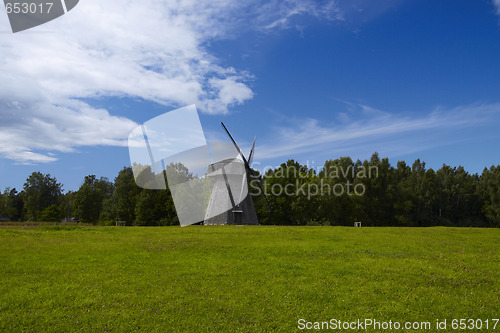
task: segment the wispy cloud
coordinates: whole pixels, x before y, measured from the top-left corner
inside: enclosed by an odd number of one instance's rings
[[[363,105],[356,105],[355,110],[347,113],[337,113],[335,119],[328,122],[321,122],[317,119],[310,118],[298,119],[292,119],[271,131],[277,135],[267,139],[269,143],[260,145],[256,157],[263,160],[282,157],[292,157],[305,153],[310,154],[319,152],[329,154],[328,158],[337,153],[346,153],[350,154],[362,151],[383,151],[398,155],[426,150],[432,147],[447,145],[459,139],[452,133],[463,129],[480,127],[493,124],[500,124],[500,103],[492,104],[479,104],[448,108],[439,107],[426,114],[406,115],[388,113]]]
[[[244,2],[233,0],[197,1],[190,0],[170,1],[148,0],[140,1],[116,0],[112,1],[84,0],[67,15],[31,31],[15,34],[7,33],[10,29],[6,15],[0,22],[0,50],[2,57],[0,64],[0,156],[22,163],[39,163],[52,162],[57,159],[49,152],[67,152],[81,146],[106,145],[122,145],[135,123],[103,109],[97,109],[82,100],[115,96],[141,98],[174,107],[195,104],[204,112],[215,114],[226,113],[231,106],[241,104],[253,97],[253,92],[248,82],[254,78],[250,73],[226,66],[203,47],[211,40],[230,37],[245,29],[269,30],[287,28],[291,17],[309,15],[329,19],[335,19],[336,6],[334,1],[326,1],[321,6],[310,0],[263,1],[259,0]]]
[[[86,146],[126,146],[127,142],[125,138],[136,125],[133,121],[125,118],[110,115],[106,110],[93,108],[82,102],[75,100],[66,102],[60,105],[52,105],[41,102],[33,105],[16,102],[6,103],[0,99],[0,108],[11,112],[2,114],[2,123],[0,127],[0,151],[4,157],[11,159],[23,164],[42,163],[54,162],[58,159],[50,152],[73,152],[75,147]]]
[[[257,21],[260,23],[260,27],[265,29],[288,28],[292,25],[292,18],[305,15],[324,18],[328,20],[343,20],[343,14],[338,5],[338,1],[330,1],[320,2],[312,0],[288,0],[282,1],[276,0],[265,3],[260,9]]]

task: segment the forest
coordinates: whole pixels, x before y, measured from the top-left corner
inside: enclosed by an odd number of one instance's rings
[[[260,223],[266,225],[313,225],[352,226],[355,221],[361,221],[364,226],[399,226],[414,227],[437,226],[482,227],[500,227],[500,166],[492,166],[483,170],[482,174],[470,174],[462,167],[442,166],[439,170],[427,169],[425,162],[417,160],[410,166],[401,160],[395,167],[391,165],[388,158],[380,158],[377,152],[368,160],[355,162],[349,157],[343,157],[325,162],[322,168],[314,169],[290,159],[276,168],[267,170],[261,175],[255,170],[256,176],[249,182],[249,191],[253,196]],[[148,226],[163,226],[179,224],[171,194],[167,185],[167,190],[148,190],[137,187],[131,167],[124,167],[113,180],[87,175],[77,191],[64,191],[62,184],[49,174],[34,172],[27,178],[22,190],[7,188],[0,194],[0,219],[14,221],[73,221],[103,225],[114,225],[116,220],[125,221],[127,225]],[[177,166],[177,170],[187,181],[195,178],[187,169]],[[262,192],[265,193],[270,205],[266,202]]]

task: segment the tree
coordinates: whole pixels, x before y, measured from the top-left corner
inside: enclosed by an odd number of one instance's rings
[[[413,226],[413,222],[410,215],[413,205],[413,192],[411,188],[407,184],[411,176],[412,172],[411,168],[403,161],[399,161],[397,164],[397,168],[394,171],[395,192],[394,195],[394,213],[395,225],[400,226]]]
[[[110,197],[113,191],[113,184],[110,183],[107,178],[102,178],[98,180],[95,175],[90,175],[85,177],[84,182],[75,195],[73,205],[74,213],[82,222],[89,223],[96,223],[101,213],[104,200]]]
[[[355,199],[353,196],[353,187],[358,170],[360,166],[361,162],[355,164],[350,157],[341,157],[338,159],[326,161],[322,169],[319,174],[320,186],[323,186],[323,190],[329,190],[319,197],[315,205],[321,216],[320,218],[328,220],[331,225],[351,225],[355,218]]]
[[[310,220],[315,218],[311,215],[308,188],[307,183],[312,181],[315,176],[313,170],[308,170],[307,166],[302,165],[294,160],[290,160],[273,170],[268,170],[264,176],[262,182],[264,192],[268,197],[273,207],[272,211],[268,211],[266,201],[260,197],[256,198],[255,206],[261,218],[260,223],[264,224],[287,225],[304,225]],[[253,192],[255,185],[250,183],[250,191]]]
[[[57,205],[51,205],[43,210],[39,215],[38,219],[41,221],[48,222],[53,222],[57,221],[61,218],[61,214],[60,207]]]
[[[73,213],[74,199],[76,192],[70,191],[60,196],[60,208],[61,216],[69,221],[71,218],[75,217]]]
[[[136,211],[136,225],[142,226],[178,225],[179,224],[171,194],[168,190],[153,190],[143,189],[137,200]]]
[[[26,217],[28,220],[35,221],[38,219],[40,213],[46,208],[52,205],[57,205],[61,191],[61,185],[56,179],[51,177],[49,173],[45,175],[39,172],[33,172],[27,179],[24,185],[24,206],[26,210]]]
[[[484,204],[482,210],[489,222],[491,226],[500,227],[500,165],[495,167],[493,165],[489,170],[485,168],[481,177],[481,187],[482,195],[484,200]]]
[[[7,217],[12,221],[19,221],[22,217],[22,213],[24,205],[23,199],[21,193],[18,193],[16,189],[5,188],[3,195],[1,192],[0,195],[0,214],[1,214]]]
[[[479,191],[479,179],[477,175],[471,175],[461,166],[453,168],[444,164],[443,167],[436,172],[436,184],[439,192],[437,205],[439,210],[439,225],[446,225],[470,226],[474,225],[478,226],[484,224],[484,219],[480,219],[482,205],[483,205]]]
[[[379,154],[375,152],[371,157],[370,161],[364,161],[360,168],[361,170],[356,176],[355,187],[362,185],[364,193],[356,198],[356,217],[370,226],[388,226],[396,224],[394,202],[397,188],[396,179],[396,173],[394,169],[390,164],[388,158],[380,159]]]
[[[132,225],[135,221],[135,210],[138,197],[140,194],[142,189],[136,185],[132,169],[131,167],[124,167],[115,179],[114,186],[115,188],[113,194],[109,200],[106,200],[104,210],[106,213],[106,218],[112,218],[126,221],[127,225]]]

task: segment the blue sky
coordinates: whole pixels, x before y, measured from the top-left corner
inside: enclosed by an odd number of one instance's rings
[[[49,173],[63,183],[65,190],[77,190],[85,175],[94,174],[113,179],[122,167],[130,165],[126,144],[129,133],[139,124],[175,108],[196,104],[208,136],[224,138],[219,122],[223,120],[244,148],[257,136],[255,167],[276,166],[290,158],[318,167],[326,160],[346,156],[366,160],[375,150],[394,164],[401,159],[410,164],[419,157],[435,170],[444,163],[454,166],[462,165],[471,173],[481,172],[484,167],[500,164],[500,65],[500,1],[414,1],[410,0],[370,1],[365,0],[347,1],[247,1],[220,0],[204,4],[187,0],[174,2],[149,0],[138,2],[85,0],[64,17],[28,31],[12,35],[5,12],[0,15],[0,45],[3,62],[0,66],[0,188],[11,187],[21,188],[28,175],[34,171]]]

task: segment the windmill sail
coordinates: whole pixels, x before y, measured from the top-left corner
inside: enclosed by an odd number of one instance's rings
[[[249,159],[247,160],[241,150],[228,130],[225,125],[221,122],[221,124],[224,129],[234,145],[236,149],[240,155],[245,165],[247,176],[248,183],[254,180],[257,180],[257,183],[267,203],[270,211],[271,209],[272,211],[272,206],[263,188],[262,184],[260,180],[251,167],[250,163],[252,158],[253,158],[253,154],[255,143],[255,139],[254,137],[254,142],[251,151],[249,155]]]

